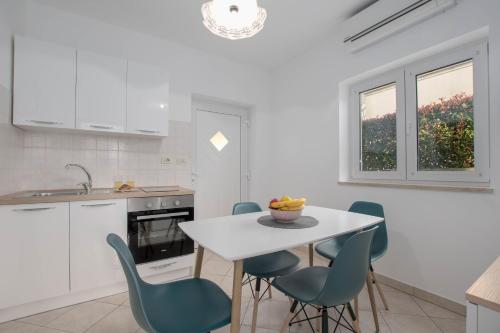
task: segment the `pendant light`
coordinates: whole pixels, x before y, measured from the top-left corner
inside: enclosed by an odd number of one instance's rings
[[[265,9],[257,5],[257,0],[211,0],[203,4],[201,9],[203,18],[204,25],[213,33],[221,37],[233,40],[241,39],[251,37],[258,33],[263,27],[267,14]]]

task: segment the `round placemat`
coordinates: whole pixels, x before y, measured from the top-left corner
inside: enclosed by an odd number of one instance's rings
[[[266,226],[275,228],[292,229],[297,229],[308,228],[316,226],[319,222],[318,220],[310,216],[302,216],[295,220],[290,222],[286,221],[279,221],[270,215],[266,215],[261,217],[257,220],[259,224]]]

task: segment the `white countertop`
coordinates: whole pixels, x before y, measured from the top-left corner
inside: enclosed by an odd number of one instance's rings
[[[201,219],[180,224],[181,229],[189,236],[205,248],[228,260],[233,261],[292,248],[362,229],[383,221],[382,218],[332,209],[313,206],[306,206],[303,212],[303,216],[312,216],[318,220],[319,224],[311,228],[299,229],[284,229],[267,227],[260,224],[256,221],[260,216],[269,215],[268,211],[256,213],[228,216],[208,219]]]

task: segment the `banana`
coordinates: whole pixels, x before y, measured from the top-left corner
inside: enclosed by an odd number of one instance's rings
[[[286,207],[280,208],[280,210],[285,211],[296,211],[301,210],[305,207],[302,205],[298,206],[292,207]]]
[[[296,199],[290,200],[285,202],[285,207],[299,207],[304,205],[306,201],[306,199],[304,198],[299,198],[301,199]]]
[[[279,209],[285,207],[285,202],[277,201],[279,202],[274,202],[270,204],[270,207],[274,209]]]

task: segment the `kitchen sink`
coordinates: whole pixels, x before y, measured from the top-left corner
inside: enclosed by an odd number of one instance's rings
[[[70,190],[66,191],[56,191],[52,192],[46,191],[39,191],[23,193],[16,196],[16,198],[21,198],[40,197],[61,196],[74,195],[76,195],[74,196],[86,194],[86,192],[82,190]]]
[[[82,190],[69,190],[47,191],[36,191],[23,193],[16,196],[15,198],[33,198],[40,197],[63,196],[76,196],[90,194],[105,194],[114,192],[110,189],[96,189],[89,192]]]

